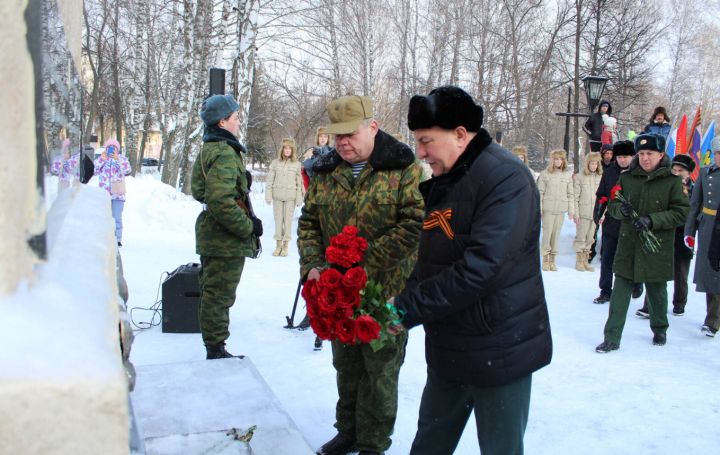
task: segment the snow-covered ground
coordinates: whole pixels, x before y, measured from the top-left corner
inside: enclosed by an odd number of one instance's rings
[[[713,340],[699,333],[705,314],[705,295],[696,293],[692,284],[685,317],[671,317],[666,347],[652,346],[649,322],[633,315],[643,302],[636,300],[631,305],[620,351],[600,356],[593,349],[602,341],[608,306],[591,304],[598,293],[599,263],[595,259],[596,272],[575,272],[572,245],[575,229],[571,221],[566,221],[561,238],[561,253],[557,259],[559,272],[543,272],[554,343],[553,363],[534,374],[531,410],[525,441],[527,454],[715,454],[720,448],[720,339]],[[284,330],[285,316],[290,314],[298,280],[298,253],[293,239],[289,257],[272,257],[274,247],[272,207],[265,204],[263,194],[255,194],[254,206],[265,227],[263,257],[247,261],[232,312],[228,351],[249,356],[313,447],[318,447],[334,436],[335,377],[329,344],[322,351],[313,352],[313,333]],[[150,307],[155,301],[161,274],[186,263],[199,262],[194,243],[194,223],[201,205],[158,181],[155,174],[128,179],[122,254],[126,278],[130,291],[129,307]],[[418,409],[425,380],[424,335],[421,327],[411,330],[405,363],[400,374],[398,418],[389,454],[408,454],[416,429]],[[199,334],[162,334],[160,326],[137,333],[131,358],[135,366],[201,360],[206,354]],[[456,454],[479,454],[472,416]],[[151,314],[135,311],[136,320],[148,321]],[[56,179],[48,178],[48,192],[51,198]],[[305,315],[299,309],[296,323]]]

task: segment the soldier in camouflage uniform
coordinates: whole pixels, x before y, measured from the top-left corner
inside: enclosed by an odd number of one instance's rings
[[[239,106],[231,96],[213,95],[202,103],[201,117],[206,126],[203,136],[203,148],[195,162],[192,173],[191,186],[193,197],[203,204],[203,210],[196,220],[196,253],[201,256],[199,319],[203,340],[207,350],[207,359],[213,359],[233,357],[225,348],[225,341],[229,336],[229,309],[235,303],[236,292],[246,257],[253,257],[252,235],[262,236],[262,224],[259,219],[249,216],[237,201],[247,206],[250,178],[244,166],[241,153],[247,153],[236,137],[240,124],[237,112]]]
[[[326,264],[325,250],[330,244],[330,238],[340,233],[345,226],[356,226],[369,243],[363,265],[369,278],[381,284],[385,295],[389,298],[402,290],[415,263],[424,207],[418,184],[424,180],[422,168],[409,148],[378,128],[377,122],[372,118],[373,101],[367,97],[350,96],[338,99],[328,106],[328,115],[332,123],[326,131],[335,135],[336,149],[321,157],[312,167],[314,175],[307,192],[298,231],[302,275],[304,279],[317,279],[321,268]],[[390,446],[397,410],[397,393],[399,369],[404,360],[407,335],[403,334],[394,339],[393,344],[374,352],[368,344],[348,345],[335,340],[332,344],[333,364],[336,369],[339,398],[336,409],[336,425],[338,435],[318,450],[319,455],[344,455],[356,450],[365,455],[384,453]]]

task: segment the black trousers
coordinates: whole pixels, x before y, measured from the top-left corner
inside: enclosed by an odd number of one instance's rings
[[[674,261],[674,285],[673,304],[674,308],[684,309],[687,303],[688,289],[688,277],[692,258],[678,258],[676,257]]]
[[[601,258],[601,262],[599,286],[601,290],[601,295],[610,298],[612,293],[613,281],[613,275],[612,270],[614,258],[617,248],[619,239],[603,234],[602,237]]]
[[[421,401],[417,433],[409,455],[453,455],[471,412],[475,412],[478,439],[482,455],[523,455],[523,439],[528,420],[532,380],[532,374],[506,385],[491,387],[480,387],[446,380],[439,377],[434,369],[428,367],[428,377]]]

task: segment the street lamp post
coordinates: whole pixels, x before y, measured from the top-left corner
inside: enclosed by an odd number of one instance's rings
[[[582,79],[584,86],[590,111],[592,113],[594,109],[600,102],[606,84],[609,78],[596,76],[587,76]],[[571,100],[572,88],[568,86],[568,97],[567,112],[561,113],[557,113],[554,115],[566,117],[565,127],[564,148],[569,155],[569,150],[570,144],[570,117],[590,117],[591,114],[571,113]],[[573,156],[574,173],[579,173],[579,155],[576,151]]]

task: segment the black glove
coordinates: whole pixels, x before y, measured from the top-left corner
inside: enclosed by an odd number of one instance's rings
[[[634,210],[633,205],[628,202],[622,202],[620,212],[626,217],[631,217],[632,213]]]
[[[263,228],[262,221],[256,217],[252,217],[250,218],[253,223],[253,229],[252,234],[258,237],[261,237],[263,233]]]
[[[246,176],[248,184],[247,187],[248,191],[250,191],[252,183],[252,174],[248,171],[246,171]]]
[[[632,221],[636,228],[636,232],[640,232],[644,230],[650,230],[652,227],[652,221],[650,217],[648,216],[639,216]]]
[[[720,272],[720,259],[716,258],[709,258],[710,266],[715,272]]]

